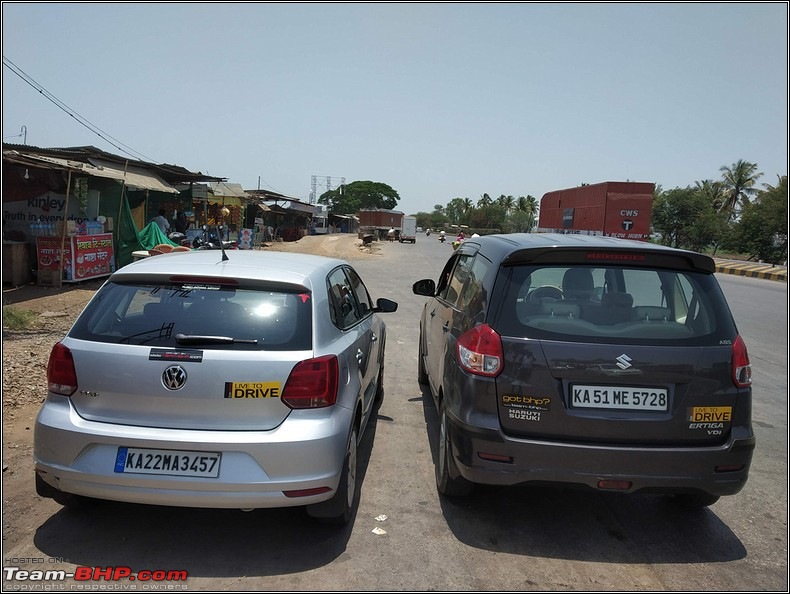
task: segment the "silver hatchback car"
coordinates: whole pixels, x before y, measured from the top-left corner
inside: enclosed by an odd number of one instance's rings
[[[397,311],[396,302],[381,298],[374,302],[356,271],[346,261],[302,254],[235,250],[227,260],[219,250],[158,255],[124,267],[113,274],[90,301],[64,339],[52,348],[47,371],[48,394],[35,423],[34,454],[37,493],[66,505],[81,504],[88,498],[171,506],[241,509],[304,506],[312,517],[340,523],[350,520],[357,493],[356,449],[378,399],[382,397],[386,328],[378,313]]]

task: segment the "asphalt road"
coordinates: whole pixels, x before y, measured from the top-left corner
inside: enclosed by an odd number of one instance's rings
[[[134,570],[186,570],[187,582],[98,582],[76,584],[87,589],[148,589],[161,588],[197,590],[330,591],[474,590],[479,591],[549,590],[600,591],[787,591],[787,285],[776,281],[718,275],[749,348],[754,371],[754,417],[758,443],[749,483],[742,492],[698,513],[681,512],[661,497],[592,493],[541,488],[479,488],[471,497],[453,502],[437,496],[433,469],[436,411],[416,380],[418,323],[424,298],[412,295],[411,284],[420,278],[437,277],[452,248],[422,235],[415,244],[384,243],[380,258],[353,262],[374,296],[398,300],[399,312],[385,316],[388,327],[384,400],[360,450],[361,500],[353,523],[342,530],[314,524],[298,509],[253,511],[172,509],[107,503],[85,512],[62,510],[50,500],[31,504],[52,514],[33,532],[29,546],[15,548],[14,555],[55,560],[42,569],[123,566]]]

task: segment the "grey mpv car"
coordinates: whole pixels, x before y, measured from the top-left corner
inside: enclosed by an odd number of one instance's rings
[[[714,260],[701,254],[640,242],[593,236],[545,234],[515,234],[478,237],[462,243],[446,264],[437,282],[428,278],[415,283],[412,292],[428,297],[421,317],[418,353],[419,381],[428,384],[439,413],[440,423],[436,476],[439,491],[446,495],[466,495],[474,483],[510,485],[519,483],[573,485],[608,491],[666,493],[688,506],[706,506],[740,491],[746,483],[755,443],[751,422],[751,371],[747,351],[714,274]]]

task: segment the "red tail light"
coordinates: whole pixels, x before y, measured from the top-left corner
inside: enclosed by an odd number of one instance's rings
[[[485,324],[481,324],[464,333],[457,341],[457,354],[458,362],[464,370],[477,375],[495,377],[501,372],[503,360],[503,350],[500,336],[489,326]]]
[[[282,394],[281,400],[291,408],[298,409],[327,407],[335,404],[337,398],[338,384],[338,364],[337,357],[332,355],[303,361],[297,364],[291,372]]]
[[[738,335],[733,345],[732,352],[732,378],[735,386],[741,388],[749,387],[751,384],[751,368],[746,346],[741,336]]]
[[[71,351],[61,343],[57,343],[52,349],[50,355],[47,368],[47,373],[48,391],[70,397],[78,388],[76,372]]]

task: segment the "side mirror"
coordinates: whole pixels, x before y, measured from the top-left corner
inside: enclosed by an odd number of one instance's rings
[[[375,312],[386,313],[391,313],[397,311],[398,307],[398,303],[389,299],[385,298],[378,298],[376,302],[376,306],[374,309]]]
[[[433,297],[436,291],[436,287],[435,282],[431,279],[423,279],[414,283],[412,289],[414,294]]]

